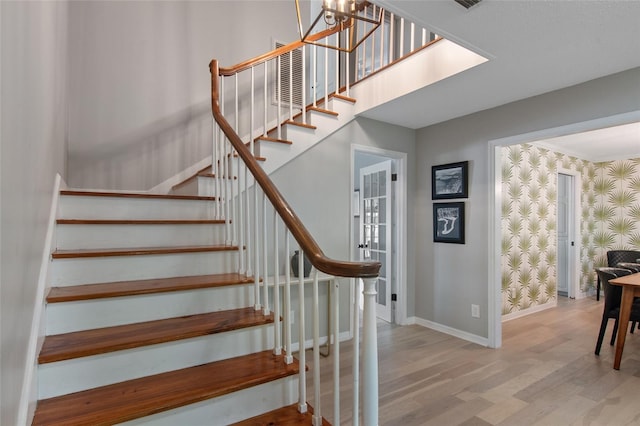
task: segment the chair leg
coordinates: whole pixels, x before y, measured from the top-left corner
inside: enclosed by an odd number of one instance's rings
[[[599,301],[600,297],[600,291],[601,285],[599,275],[597,278],[597,287],[596,296],[596,300]]]
[[[619,322],[619,320],[620,319],[616,318],[614,324],[613,333],[612,331],[612,336],[610,344],[612,346],[614,345],[617,334]]]
[[[632,321],[631,330],[630,328],[630,333],[633,334],[635,330],[636,326],[636,321]]]
[[[599,333],[595,350],[595,355],[599,355],[605,332],[608,321],[607,317],[603,316]]]

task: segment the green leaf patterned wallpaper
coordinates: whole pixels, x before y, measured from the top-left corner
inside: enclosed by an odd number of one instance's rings
[[[502,313],[505,315],[548,303],[556,298],[556,222],[557,172],[558,168],[579,172],[582,180],[580,212],[581,269],[580,286],[583,292],[593,291],[595,287],[595,267],[606,264],[606,251],[613,249],[640,249],[640,159],[624,160],[600,163],[594,163],[527,144],[503,147],[502,182]]]

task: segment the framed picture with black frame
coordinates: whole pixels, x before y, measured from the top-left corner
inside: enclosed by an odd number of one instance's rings
[[[468,198],[468,161],[432,166],[432,200],[445,199]]]
[[[465,202],[449,202],[445,203],[433,203],[433,234],[434,242],[465,244]]]

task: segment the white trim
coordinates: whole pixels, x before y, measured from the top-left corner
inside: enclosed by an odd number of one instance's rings
[[[629,112],[552,128],[501,138],[488,141],[489,161],[488,171],[489,175],[489,202],[488,207],[490,220],[488,234],[490,243],[489,252],[489,274],[488,309],[493,309],[493,315],[489,313],[489,341],[491,347],[499,347],[501,343],[502,321],[494,319],[501,317],[501,291],[500,268],[501,256],[499,252],[499,243],[501,239],[500,203],[501,199],[501,147],[538,141],[545,139],[593,130],[640,121],[640,110]]]
[[[527,309],[522,310],[508,314],[502,316],[502,323],[507,322],[519,318],[527,316],[531,314],[543,311],[552,308],[557,307],[557,299],[554,300],[542,305],[538,305]]]
[[[437,323],[414,316],[414,317],[407,318],[407,324],[410,325],[414,324],[453,336],[485,347],[489,347],[489,339],[484,337]]]
[[[66,186],[62,180],[60,174],[56,174],[54,182],[46,235],[43,248],[32,319],[26,359],[26,363],[18,411],[18,424],[31,424],[37,403],[38,385],[36,372],[37,368],[37,356],[44,340],[45,332],[45,295],[50,283],[50,272],[49,268],[51,255],[56,245],[56,221],[60,190]]]
[[[195,175],[196,173],[212,164],[212,157],[211,155],[183,170],[145,192],[163,194],[168,194],[174,186],[183,182]]]
[[[407,231],[408,215],[408,195],[407,153],[362,145],[352,144],[350,152],[350,189],[354,189],[354,168],[356,152],[360,152],[388,157],[395,160],[397,179],[395,196],[397,209],[396,238],[396,253],[397,259],[396,263],[397,287],[397,301],[394,322],[400,325],[407,325],[407,307],[408,303],[407,290],[407,268],[408,238]],[[350,207],[349,236],[349,255],[353,261],[353,248],[356,243],[353,237],[354,232],[353,225],[353,211]],[[351,205],[351,199],[348,204]]]
[[[573,256],[569,260],[571,270],[568,297],[576,299],[580,293],[580,282],[581,264],[580,260],[581,250],[581,198],[582,178],[581,173],[559,167],[558,166],[556,174],[561,174],[568,175],[573,177],[573,202],[574,206],[573,229],[574,237]],[[556,221],[559,219],[556,214]],[[558,198],[558,191],[556,191],[557,196]],[[558,205],[556,201],[556,209]],[[557,255],[556,260],[557,263]]]

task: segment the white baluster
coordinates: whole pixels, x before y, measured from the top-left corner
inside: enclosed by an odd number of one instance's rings
[[[263,96],[264,100],[263,121],[263,136],[267,137],[268,129],[268,63],[266,60],[264,63],[264,77]]]
[[[243,199],[240,186],[239,187],[239,193],[237,198],[238,210],[238,219],[239,223],[236,225],[239,230],[239,274],[246,274],[246,265],[245,261],[246,257],[246,250],[244,249],[245,243],[244,221],[245,222]],[[238,161],[239,167],[238,172],[240,172],[240,165],[243,165],[245,178],[246,183],[247,169],[243,162]],[[232,178],[231,181],[230,179],[231,185],[235,185]]]
[[[278,56],[276,62],[277,62],[276,71],[277,76],[276,80],[277,96],[277,138],[282,140],[282,134],[281,130],[282,126],[281,110],[282,106],[281,101],[282,92],[281,81],[282,76],[281,75],[281,56]]]
[[[353,352],[353,415],[352,413],[353,421],[353,426],[358,426],[359,422],[359,394],[360,383],[359,379],[360,375],[360,307],[359,308],[360,293],[359,289],[361,280],[357,278],[352,280],[354,283],[353,289],[354,301],[354,332],[353,343],[354,347]]]
[[[400,47],[399,51],[399,55],[398,57],[400,58],[404,56],[404,18],[400,18],[400,36],[399,47]]]
[[[339,59],[340,51],[336,49],[335,52],[335,93],[339,95],[340,84],[340,80],[339,76],[340,72],[340,65],[339,67],[340,62]],[[339,33],[335,33],[336,39],[336,46],[340,45],[339,44]],[[325,109],[329,109],[329,107],[326,103],[325,108]]]
[[[285,362],[290,365],[293,361],[292,348],[292,338],[291,333],[292,331],[291,322],[291,269],[289,260],[290,250],[290,233],[289,229],[285,227],[285,269],[284,273],[285,277],[284,315],[285,327],[285,352],[286,350]]]
[[[299,290],[298,294],[299,302],[299,331],[298,335],[299,345],[299,392],[298,411],[301,413],[307,413],[306,394],[306,372],[305,368],[306,364],[305,341],[305,318],[304,273],[304,253],[301,247],[299,245],[298,268],[298,278]]]
[[[329,87],[328,86],[328,72],[329,74],[328,65],[328,48],[324,48],[325,55],[324,56],[324,101],[325,109],[328,104]]]
[[[420,45],[424,46],[427,42],[427,32],[425,28],[423,28],[422,31],[422,44]]]
[[[333,391],[334,401],[334,420],[333,424],[336,426],[340,426],[340,350],[339,327],[339,284],[337,279],[333,279],[330,283],[330,305],[334,308],[332,309],[333,317],[332,325],[333,331],[333,344],[334,348],[333,357],[333,383],[334,387]],[[328,336],[329,340],[327,344],[331,345],[331,333]]]
[[[289,57],[289,120],[293,121],[293,52],[291,51],[288,53]]]
[[[254,103],[255,97],[255,67],[251,67],[250,72],[251,81],[250,92],[250,117],[249,140],[249,145],[251,154],[255,156],[256,155],[255,151],[253,133],[254,128],[255,124]]]
[[[312,72],[313,102],[313,106],[316,107],[317,105],[317,45],[313,44],[312,47]]]
[[[376,34],[375,32],[370,36],[371,40],[371,72],[372,74],[375,70],[376,43],[375,45],[376,38]],[[375,16],[376,10],[376,5],[373,5],[373,12],[372,16]]]
[[[321,404],[320,391],[320,354],[319,341],[320,337],[319,332],[319,302],[318,279],[318,275],[317,270],[314,270],[313,275],[313,346],[314,398],[313,426],[322,426]],[[326,336],[330,337],[329,329]],[[299,273],[302,274],[303,270],[299,270]]]
[[[346,57],[345,64],[345,88],[346,86],[345,93],[347,97],[348,97],[350,93],[350,53],[346,51],[345,56]]]
[[[281,314],[280,305],[280,296],[279,285],[280,281],[279,248],[278,217],[278,215],[274,208],[273,232],[274,238],[274,295],[274,355],[281,355],[282,351],[281,334],[281,323],[280,318]]]
[[[381,10],[380,16],[381,22],[378,32],[380,33],[380,67],[383,67],[385,65],[384,60],[384,49],[385,33],[384,29],[385,25],[385,14],[384,10]]]
[[[410,43],[410,52],[413,52],[415,47],[415,23],[411,22],[410,28],[411,32]]]
[[[375,300],[377,292],[375,287],[378,278],[363,278],[364,285],[363,332],[363,350],[362,348],[363,362],[363,421],[366,426],[378,424],[378,361],[377,342],[376,311]]]
[[[394,29],[395,25],[395,16],[392,12],[390,15],[389,36],[389,63],[393,62],[394,60],[394,41],[395,33]]]
[[[220,219],[220,205],[221,195],[218,187],[218,183],[219,175],[217,171],[218,151],[218,139],[219,137],[217,125],[215,118],[212,117],[212,164],[211,166],[212,174],[214,174],[214,194],[212,194],[216,200],[214,203],[215,207],[214,212],[214,219]]]
[[[259,289],[260,271],[259,241],[260,237],[259,228],[259,215],[258,192],[258,184],[253,184],[253,222],[254,228],[253,232],[252,257],[254,264],[254,283],[256,291],[256,310],[260,310],[261,306]]]
[[[267,280],[268,276],[267,241],[267,198],[265,193],[262,191],[262,225],[263,271],[263,314],[268,315],[270,314],[268,290]],[[258,188],[258,185],[255,185],[256,189]],[[274,280],[275,278],[275,270],[274,272]]]

